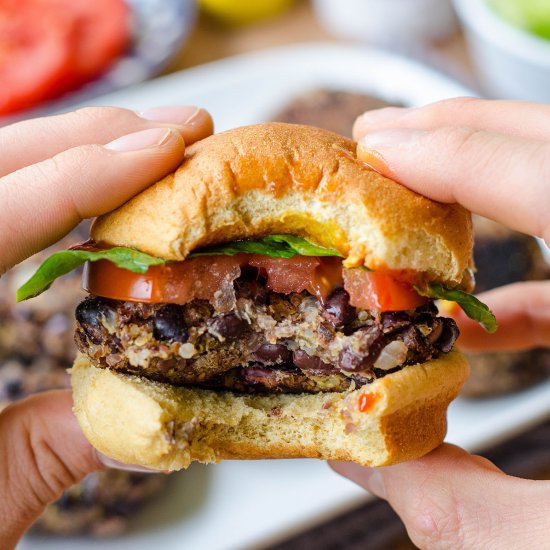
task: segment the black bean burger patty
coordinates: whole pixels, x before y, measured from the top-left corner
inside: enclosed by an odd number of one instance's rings
[[[78,305],[76,312],[77,321],[76,340],[78,348],[98,366],[142,376],[160,382],[250,393],[343,391],[359,387],[405,366],[424,362],[450,350],[459,333],[453,320],[437,316],[437,310],[432,302],[413,311],[380,312],[359,310],[349,305],[349,296],[344,289],[336,289],[323,303],[306,292],[285,295],[269,291],[261,278],[248,275],[235,280],[235,306],[230,312],[219,312],[206,300],[195,300],[185,305],[126,302],[90,296]]]

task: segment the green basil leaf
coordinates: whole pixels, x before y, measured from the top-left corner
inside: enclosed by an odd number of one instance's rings
[[[240,253],[254,253],[277,258],[290,258],[296,255],[311,256],[342,256],[337,250],[323,247],[316,245],[302,237],[287,235],[269,235],[259,239],[251,240],[234,241],[215,245],[196,250],[188,256],[191,257],[222,254],[231,256]]]
[[[87,261],[109,260],[118,267],[138,273],[145,273],[150,266],[164,264],[164,260],[149,255],[135,250],[123,247],[116,247],[110,249],[93,251],[81,250],[67,250],[55,253],[44,261],[31,278],[17,290],[16,297],[18,302],[37,296],[46,290],[59,277],[68,273],[81,266]]]
[[[441,299],[455,302],[461,307],[468,317],[480,323],[488,333],[494,333],[497,329],[497,322],[495,316],[487,306],[474,296],[464,291],[457,289],[449,289],[439,284],[430,284],[427,290],[417,289],[419,294],[436,299]]]

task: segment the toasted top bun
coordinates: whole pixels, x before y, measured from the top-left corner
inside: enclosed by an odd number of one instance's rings
[[[166,470],[186,469],[192,461],[217,462],[223,459],[291,458],[303,457],[352,461],[369,466],[383,466],[420,457],[441,444],[446,434],[446,413],[448,405],[458,394],[469,372],[465,357],[456,350],[423,364],[409,366],[354,391],[302,394],[251,395],[172,386],[95,367],[83,354],[77,358],[71,372],[75,413],[85,435],[99,451],[118,461]]]
[[[321,245],[338,249],[346,258],[345,267],[364,266],[376,270],[398,270],[416,281],[433,281],[467,288],[471,285],[469,271],[473,241],[470,214],[459,205],[433,202],[378,174],[356,159],[356,143],[346,138],[315,127],[278,123],[266,123],[235,129],[209,137],[188,148],[184,161],[178,169],[113,212],[96,219],[91,235],[97,242],[130,247],[169,260],[183,260],[193,249],[215,243],[279,233],[301,235]]]

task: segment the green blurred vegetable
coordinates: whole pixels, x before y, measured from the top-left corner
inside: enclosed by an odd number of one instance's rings
[[[515,26],[546,39],[550,41],[550,0],[487,0],[489,5],[501,16],[510,23]]]

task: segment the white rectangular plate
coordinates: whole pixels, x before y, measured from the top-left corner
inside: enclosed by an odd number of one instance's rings
[[[195,465],[187,471],[174,475],[169,494],[134,519],[130,533],[124,537],[106,542],[77,538],[65,540],[27,537],[19,546],[20,550],[62,550],[107,548],[111,550],[188,549],[226,550],[261,547],[280,540],[367,500],[368,495],[332,472],[323,462],[310,460],[281,460],[277,461],[230,461],[214,466]],[[246,124],[267,120],[294,95],[318,87],[324,87],[369,93],[390,101],[416,106],[449,97],[474,94],[469,90],[424,66],[382,52],[351,46],[327,44],[308,44],[252,53],[187,70],[99,98],[88,104],[111,105],[140,109],[152,106],[190,103],[204,106],[213,114],[218,131]],[[476,451],[498,442],[550,416],[550,382],[512,396],[482,401],[458,400],[450,407],[448,441]]]

